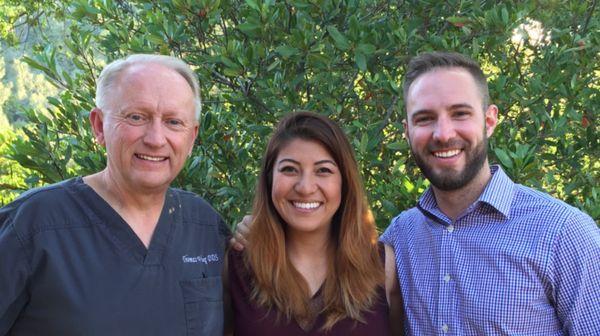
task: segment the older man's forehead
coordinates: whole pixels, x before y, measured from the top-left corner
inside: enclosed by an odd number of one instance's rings
[[[137,98],[136,93],[140,93],[156,91],[171,91],[171,95],[160,97],[163,100],[169,101],[182,99],[181,95],[187,93],[191,102],[195,99],[193,90],[183,76],[173,69],[157,64],[139,64],[133,65],[124,70],[115,81],[110,91],[110,95],[113,99],[118,97],[124,100],[129,100]]]
[[[154,77],[163,77],[168,76],[174,78],[178,78],[182,85],[184,84],[193,94],[193,88],[184,76],[176,70],[162,64],[153,62],[144,62],[130,65],[123,70],[119,78],[121,82],[125,82],[137,80],[154,81],[159,81],[162,79]]]

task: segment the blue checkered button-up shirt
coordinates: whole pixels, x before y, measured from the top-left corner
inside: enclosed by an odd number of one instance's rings
[[[547,195],[524,186],[513,183],[499,167],[492,166],[492,177],[479,199],[454,221],[443,214],[438,207],[431,188],[425,192],[416,207],[403,212],[393,220],[380,239],[394,247],[399,281],[404,302],[406,332],[411,335],[600,335],[600,230],[591,218],[577,209]]]

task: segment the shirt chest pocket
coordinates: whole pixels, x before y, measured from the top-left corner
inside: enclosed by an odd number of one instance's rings
[[[185,313],[187,334],[188,336],[205,335],[223,335],[223,317],[222,281],[220,276],[212,277],[200,278],[180,281],[183,296]]]

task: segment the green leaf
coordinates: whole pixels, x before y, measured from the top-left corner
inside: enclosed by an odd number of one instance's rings
[[[355,53],[355,62],[357,66],[360,70],[365,71],[367,70],[366,60],[366,56],[361,52],[357,50]]]
[[[50,104],[55,106],[58,107],[59,107],[63,104],[57,98],[53,97],[48,97],[47,100]]]
[[[446,20],[453,25],[457,27],[461,27],[465,24],[469,22],[469,19],[465,17],[451,16],[453,17],[448,17]]]
[[[63,165],[63,169],[68,164],[71,158],[72,154],[72,146],[70,145],[68,145],[65,151],[64,157],[61,163]]]
[[[347,50],[350,48],[350,44],[347,38],[335,27],[330,25],[326,28],[329,34],[334,41],[334,42],[336,46],[337,47],[342,50]]]
[[[358,50],[366,56],[370,56],[371,55],[376,51],[376,47],[374,45],[367,43],[360,43],[362,44],[358,44],[357,49]]]
[[[279,59],[276,60],[271,64],[267,67],[267,71],[269,72],[274,70],[275,68],[279,67],[281,63]]]
[[[30,175],[32,176],[28,176],[24,181],[29,185],[36,185],[38,184],[40,180],[39,176],[35,175]]]
[[[571,79],[570,84],[571,89],[575,89],[577,84],[578,76],[576,72],[575,75],[574,73]]]
[[[260,11],[260,8],[256,0],[246,0],[246,2],[248,5],[248,6],[257,11]]]
[[[245,33],[249,34],[253,34],[257,31],[261,29],[261,25],[257,23],[250,22],[247,22],[240,24],[236,27],[240,30]]]
[[[504,166],[508,168],[513,168],[513,163],[507,152],[500,148],[495,148],[494,151],[495,154],[502,164]]]
[[[225,56],[221,56],[220,59],[221,62],[226,66],[230,68],[238,69],[240,68],[239,64],[238,64],[229,58]]]
[[[402,183],[406,191],[411,192],[415,189],[415,184],[408,179],[404,179]]]
[[[406,146],[399,142],[394,142],[386,145],[387,148],[394,151],[396,151],[406,148],[404,147]]]
[[[21,59],[24,61],[31,67],[45,72],[46,71],[49,69],[35,60],[26,56],[25,56]]]
[[[307,9],[313,6],[309,1],[303,0],[290,0],[290,4],[299,9]]]
[[[359,150],[361,153],[365,153],[367,149],[369,140],[368,135],[366,132],[362,134],[361,139],[359,145]]]
[[[287,58],[288,57],[299,54],[299,49],[287,45],[283,45],[278,47],[274,50],[282,56]]]
[[[509,22],[509,15],[508,11],[506,7],[502,7],[501,13],[502,23],[506,26],[508,26]]]
[[[204,130],[208,130],[210,128],[213,117],[212,119],[212,113],[209,111],[205,113],[204,119],[202,124],[203,124],[202,126]]]
[[[389,213],[396,214],[400,212],[400,211],[393,202],[384,199],[383,201],[382,199],[382,205],[385,211]]]
[[[231,77],[235,77],[241,74],[239,68],[228,68],[228,67],[223,69],[223,73],[227,76]]]

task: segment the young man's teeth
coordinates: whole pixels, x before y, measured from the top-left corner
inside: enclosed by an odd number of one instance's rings
[[[294,206],[299,208],[306,209],[312,209],[316,208],[321,204],[318,202],[303,203],[299,202],[293,202]]]
[[[436,152],[433,154],[437,157],[446,158],[454,156],[458,154],[459,154],[460,150],[457,149],[457,150],[446,151],[442,152]]]
[[[159,162],[157,161],[162,161],[165,159],[162,157],[155,157],[149,156],[138,154],[137,156],[142,159],[145,160]]]

